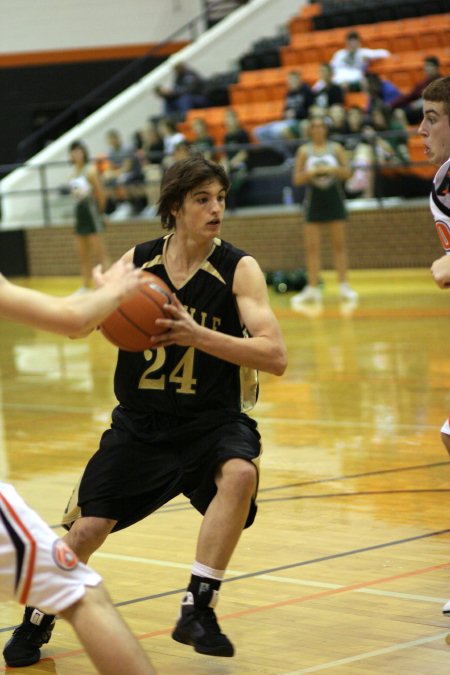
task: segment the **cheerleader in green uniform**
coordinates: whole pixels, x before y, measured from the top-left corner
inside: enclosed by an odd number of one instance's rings
[[[104,271],[109,267],[110,263],[103,236],[104,222],[101,213],[105,204],[105,195],[97,169],[89,161],[88,152],[85,146],[79,141],[75,141],[70,146],[69,150],[71,162],[74,168],[74,172],[69,182],[71,193],[75,201],[75,234],[81,269],[83,284],[79,291],[87,290],[91,284],[92,278],[92,257],[101,265]]]
[[[320,260],[320,242],[321,232],[325,224],[330,225],[332,252],[340,286],[340,295],[342,300],[357,300],[357,294],[347,283],[347,254],[345,234],[346,222],[345,198],[342,183],[351,176],[351,172],[344,147],[340,144],[329,140],[327,122],[321,117],[313,117],[309,124],[310,141],[299,148],[296,155],[293,177],[294,185],[307,185],[305,197],[305,228],[304,233],[306,252],[306,262],[308,277],[308,284],[302,291],[291,298],[291,304],[294,308],[305,302],[321,302],[321,290],[319,286]]]

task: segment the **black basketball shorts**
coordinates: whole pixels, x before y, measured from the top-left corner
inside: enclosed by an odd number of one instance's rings
[[[154,438],[139,439],[122,425],[113,424],[102,436],[99,449],[88,462],[80,482],[76,487],[61,522],[67,530],[79,516],[92,516],[118,520],[113,531],[118,531],[144,518],[180,494],[185,495],[199,512],[204,514],[217,490],[214,478],[217,467],[228,459],[241,458],[254,463],[259,476],[259,459],[261,452],[261,442],[256,422],[246,415],[242,414],[227,421],[222,420],[212,428],[211,417],[202,430],[196,425],[194,434],[190,425],[180,426],[175,430],[155,433]],[[255,490],[245,527],[249,527],[253,523],[257,509]]]

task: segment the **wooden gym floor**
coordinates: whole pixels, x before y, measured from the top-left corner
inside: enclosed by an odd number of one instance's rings
[[[143,522],[110,538],[90,562],[103,576],[114,601],[162,675],[296,675],[320,672],[336,675],[409,674],[447,675],[450,671],[450,621],[440,610],[450,596],[450,561],[449,462],[438,431],[450,409],[450,351],[448,345],[450,294],[436,288],[427,269],[353,271],[350,282],[361,293],[357,307],[339,305],[333,272],[324,273],[325,293],[322,312],[294,313],[289,308],[289,294],[271,296],[289,348],[290,365],[283,379],[261,374],[261,398],[255,410],[264,441],[258,520],[244,533],[230,565],[217,611],[223,629],[236,644],[234,659],[211,659],[171,640],[170,635],[190,572],[200,516],[180,497]],[[115,351],[99,333],[75,342],[0,321],[0,459],[2,474],[58,532],[58,519],[74,483],[110,419]],[[58,620],[51,643],[43,649],[44,661],[15,673],[78,675],[95,672],[68,625]],[[11,603],[0,605],[1,648],[20,619],[22,608]],[[76,278],[24,280],[25,284],[51,292],[66,293],[77,287]]]

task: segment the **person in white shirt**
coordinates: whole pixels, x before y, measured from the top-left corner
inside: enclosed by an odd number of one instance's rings
[[[346,35],[346,47],[335,52],[330,62],[333,72],[333,82],[350,91],[360,91],[364,89],[365,85],[365,73],[367,68],[371,61],[382,58],[387,58],[392,54],[386,49],[372,49],[361,46],[361,39],[359,33],[352,31]]]

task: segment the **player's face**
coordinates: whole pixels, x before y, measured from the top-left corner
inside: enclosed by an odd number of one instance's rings
[[[198,186],[188,193],[181,208],[174,214],[176,218],[177,228],[184,227],[192,233],[208,238],[212,238],[219,235],[223,219],[225,207],[225,191],[219,181],[212,181]]]
[[[425,154],[430,162],[438,166],[442,165],[450,156],[450,122],[449,117],[444,110],[444,104],[441,102],[434,102],[425,100],[423,104],[423,119],[418,130],[423,140]]]

